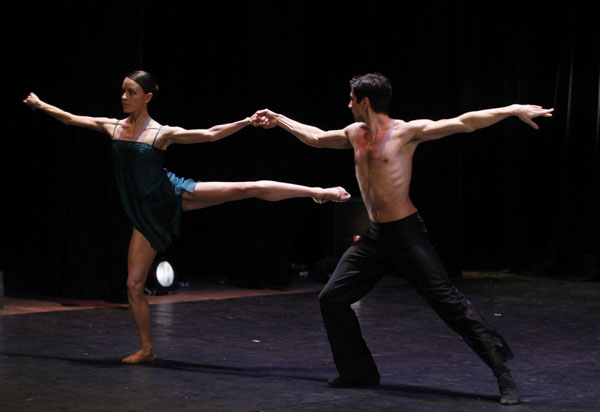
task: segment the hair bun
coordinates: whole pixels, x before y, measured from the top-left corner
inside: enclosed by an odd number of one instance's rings
[[[159,89],[158,85],[151,74],[145,71],[141,70],[136,70],[128,75],[127,77],[139,84],[142,88],[145,93],[153,93],[153,100],[157,98],[159,94]]]

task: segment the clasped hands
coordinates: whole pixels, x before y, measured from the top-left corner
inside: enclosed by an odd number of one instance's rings
[[[252,116],[248,117],[250,124],[255,127],[262,127],[266,129],[274,128],[278,123],[277,114],[268,109],[262,109],[255,112]]]

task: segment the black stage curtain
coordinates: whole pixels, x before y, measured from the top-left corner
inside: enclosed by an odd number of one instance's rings
[[[430,229],[436,247],[454,276],[462,270],[510,270],[541,275],[598,278],[600,241],[599,202],[599,36],[590,10],[571,5],[545,10],[502,2],[494,11],[470,3],[431,1],[392,12],[386,2],[372,2],[355,9],[346,2],[224,2],[218,5],[157,4],[137,1],[106,3],[85,2],[19,6],[9,16],[15,23],[4,27],[7,46],[9,113],[2,153],[4,217],[1,266],[9,290],[77,297],[110,299],[124,292],[128,240],[131,228],[119,202],[112,174],[109,139],[92,131],[66,127],[46,115],[28,110],[20,101],[33,90],[45,101],[77,114],[120,117],[119,88],[126,73],[139,68],[153,72],[162,90],[160,98],[150,106],[151,115],[161,123],[199,129],[239,119],[264,106],[325,129],[341,128],[350,123],[348,80],[354,75],[377,71],[389,76],[395,89],[391,117],[407,120],[419,118],[444,119],[467,111],[528,102],[555,108],[554,118],[539,120],[539,132],[512,118],[485,130],[422,144],[415,155],[412,196]],[[333,250],[336,207],[304,199],[272,203],[248,200],[184,214],[184,231],[168,251],[187,279],[228,278],[256,284],[285,284],[290,262],[311,264]],[[228,181],[270,179],[317,186],[343,185],[355,196],[360,196],[353,174],[352,152],[309,148],[281,130],[246,129],[220,142],[169,148],[167,167],[178,175],[206,181]]]

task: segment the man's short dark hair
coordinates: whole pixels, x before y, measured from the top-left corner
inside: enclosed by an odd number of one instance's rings
[[[350,81],[350,85],[358,102],[362,101],[364,97],[368,97],[371,104],[371,108],[377,113],[388,114],[389,106],[392,96],[392,89],[390,79],[379,73],[371,73],[353,77]]]

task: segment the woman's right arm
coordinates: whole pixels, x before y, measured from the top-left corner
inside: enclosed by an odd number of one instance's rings
[[[39,99],[39,97],[33,93],[30,93],[28,97],[22,102],[33,109],[38,109],[43,111],[66,125],[83,127],[97,131],[112,134],[112,129],[118,120],[101,117],[95,117],[74,115],[59,108],[46,103]]]

